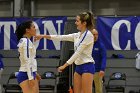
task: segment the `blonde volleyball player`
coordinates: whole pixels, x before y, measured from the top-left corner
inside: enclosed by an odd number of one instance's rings
[[[63,65],[58,68],[58,71],[61,72],[68,66],[72,64],[74,62],[76,65],[76,67],[74,75],[74,93],[82,93],[80,92],[87,93],[92,93],[92,89],[93,75],[95,70],[94,65],[94,61],[91,54],[92,54],[92,50],[94,41],[93,38],[94,38],[90,30],[94,28],[94,23],[93,25],[94,20],[93,15],[91,12],[85,12],[81,13],[76,16],[76,20],[75,25],[76,23],[77,28],[79,31],[78,33],[74,33],[66,35],[39,35],[34,39],[38,40],[42,38],[50,39],[52,40],[65,41],[69,41],[74,42],[74,46],[75,52],[69,60]]]

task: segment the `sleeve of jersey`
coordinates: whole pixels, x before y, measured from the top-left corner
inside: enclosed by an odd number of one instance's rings
[[[23,53],[26,64],[27,73],[29,80],[32,80],[34,78],[32,72],[33,74],[32,69],[31,60],[29,50],[29,45],[27,48],[28,43],[27,45],[28,41],[26,39],[23,45]]]
[[[69,41],[73,42],[74,40],[74,34],[69,34],[67,35],[49,35],[51,36],[51,40],[62,41]]]
[[[105,71],[106,65],[106,49],[104,45],[102,43],[100,47],[101,47],[101,55],[102,59],[101,62],[102,60],[101,65],[101,71]]]
[[[87,33],[86,37],[84,39],[75,52],[72,56],[67,62],[68,64],[72,64],[80,55],[83,51],[84,50],[85,50],[88,45],[94,42],[93,36],[94,35],[90,34]]]

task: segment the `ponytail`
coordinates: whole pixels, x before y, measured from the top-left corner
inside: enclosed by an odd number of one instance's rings
[[[78,16],[80,17],[81,22],[86,22],[88,24],[86,25],[88,30],[91,30],[95,28],[94,22],[95,23],[93,14],[90,12],[82,12],[84,13],[80,13]]]

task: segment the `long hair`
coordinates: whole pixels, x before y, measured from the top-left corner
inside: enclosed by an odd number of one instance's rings
[[[84,12],[77,15],[80,17],[80,20],[82,23],[85,22],[87,23],[86,26],[88,30],[91,30],[95,28],[94,22],[95,24],[95,22],[93,14],[90,12]]]
[[[18,26],[15,32],[15,33],[17,37],[18,42],[23,36],[26,32],[27,27],[29,30],[31,26],[31,24],[34,22],[30,21],[26,21],[24,22],[19,25]]]

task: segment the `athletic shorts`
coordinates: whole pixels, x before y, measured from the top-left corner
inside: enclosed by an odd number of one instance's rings
[[[76,65],[75,72],[76,72],[81,75],[84,73],[89,73],[94,74],[95,72],[95,70],[94,63],[90,62],[88,63],[87,63],[80,65]]]
[[[17,77],[16,75],[17,79],[17,80],[19,84],[24,81],[28,79],[29,79],[27,73],[28,72],[20,72],[22,71],[18,72]],[[36,72],[33,72],[33,76],[35,80],[36,74]]]

